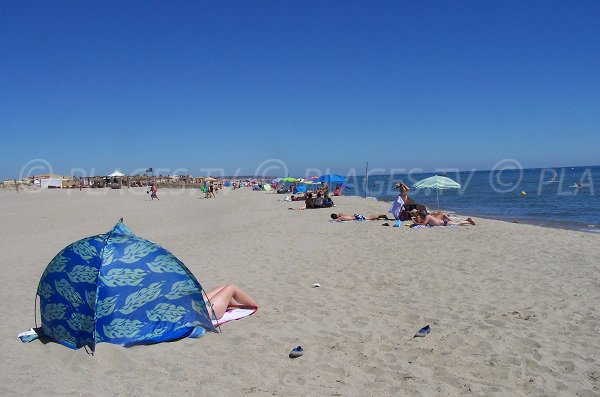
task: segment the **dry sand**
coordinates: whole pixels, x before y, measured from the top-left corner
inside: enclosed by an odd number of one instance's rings
[[[420,229],[381,227],[382,221],[336,223],[328,222],[330,210],[288,211],[282,195],[244,190],[220,192],[217,199],[204,200],[198,191],[160,189],[160,201],[151,202],[143,189],[48,191],[37,193],[0,191],[0,220],[2,269],[0,311],[1,395],[95,395],[307,396],[478,395],[485,396],[600,395],[600,322],[599,235],[475,218],[478,226]],[[252,317],[224,325],[221,334],[128,349],[110,344],[99,344],[94,357],[53,343],[20,343],[15,334],[34,326],[34,298],[38,280],[49,261],[64,246],[83,237],[108,231],[121,216],[132,231],[165,246],[183,261],[207,289],[224,282],[235,282],[260,301],[262,308]],[[389,205],[354,197],[335,198],[337,212],[382,213]],[[291,347],[302,345],[306,354],[294,360],[287,357]],[[417,330],[428,323],[432,332],[424,338],[412,338]]]

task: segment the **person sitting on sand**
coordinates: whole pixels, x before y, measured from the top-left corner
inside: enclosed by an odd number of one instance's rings
[[[426,212],[426,206],[417,203],[408,196],[408,192],[410,191],[410,187],[403,183],[404,182],[400,182],[395,185],[395,189],[399,189],[399,195],[396,201],[392,205],[389,212],[393,214],[395,219],[403,221],[411,219],[410,211],[415,209]]]
[[[333,201],[329,196],[327,192],[324,193],[324,198],[322,206],[322,208],[326,208],[333,207],[334,205]]]
[[[470,217],[465,220],[466,221],[452,222],[448,215],[442,212],[439,212],[434,215],[432,214],[424,214],[420,211],[415,210],[411,212],[411,215],[414,215],[413,220],[414,224],[419,225],[437,226],[468,225],[475,225],[475,223]]]
[[[306,197],[304,201],[305,201],[305,205],[301,206],[302,207],[294,208],[290,207],[287,209],[292,210],[304,210],[308,208],[313,208],[313,194],[311,193],[305,194]],[[299,201],[297,200],[291,199],[294,201]]]
[[[343,221],[353,221],[376,220],[394,220],[388,218],[386,214],[374,215],[367,215],[367,216],[360,214],[356,214],[352,215],[341,213],[338,214],[332,213],[330,217],[334,220]]]
[[[258,309],[260,306],[256,301],[236,285],[232,284],[224,284],[206,293],[208,300],[207,307],[211,313],[211,307],[217,320],[221,319],[230,305],[236,305],[247,306]]]
[[[306,193],[304,195],[300,196],[291,195],[291,201],[305,201],[308,197]],[[311,194],[313,193],[308,193]]]

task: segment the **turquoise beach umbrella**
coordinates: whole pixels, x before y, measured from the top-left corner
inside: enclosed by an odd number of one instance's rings
[[[435,176],[429,177],[416,182],[413,186],[418,189],[422,189],[427,188],[436,189],[437,201],[438,209],[439,211],[439,189],[457,189],[461,188],[461,185],[453,180],[447,177],[436,175]]]

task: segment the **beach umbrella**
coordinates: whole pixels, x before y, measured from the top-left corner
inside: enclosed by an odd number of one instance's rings
[[[272,183],[278,183],[283,179],[279,177],[278,178],[274,178],[271,182]]]
[[[327,175],[323,175],[313,181],[315,182],[328,183],[328,184],[337,183],[343,183],[347,181],[348,180],[344,177],[336,174],[325,174]]]
[[[280,179],[281,182],[289,182],[294,183],[298,181],[296,178],[289,177],[285,177]]]
[[[212,182],[217,181],[217,179],[212,177],[207,177],[203,179],[206,181]]]
[[[418,189],[422,189],[427,188],[436,189],[438,209],[439,211],[439,190],[448,189],[457,189],[461,188],[461,185],[455,181],[447,177],[436,175],[435,176],[429,177],[416,182],[413,186]]]
[[[127,228],[121,219],[108,233],[84,238],[69,245],[57,254],[47,266],[39,282],[37,292],[40,302],[43,335],[69,348],[76,349],[87,346],[94,352],[97,343],[104,342],[127,346],[156,343],[190,337],[200,337],[207,331],[215,331],[205,301],[201,285],[185,265],[166,249],[155,243],[137,236]]]
[[[305,185],[307,189],[311,187],[313,185],[317,185],[318,183],[311,180],[302,179],[298,179],[298,183]]]

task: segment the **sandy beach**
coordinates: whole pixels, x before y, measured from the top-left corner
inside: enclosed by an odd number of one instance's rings
[[[600,396],[600,287],[598,253],[600,235],[475,218],[476,226],[419,229],[382,227],[383,221],[330,223],[330,212],[374,214],[387,212],[389,204],[355,197],[335,197],[336,209],[288,211],[301,204],[282,202],[283,195],[246,189],[220,191],[216,199],[205,200],[198,190],[160,189],[160,201],[151,201],[143,188],[133,189],[48,190],[35,192],[0,191],[1,256],[2,260],[0,327],[1,396],[23,395],[80,396],[116,395],[123,396],[397,396],[466,395],[489,396]],[[49,261],[65,246],[81,238],[108,231],[121,216],[132,232],[163,245],[184,262],[206,290],[228,281],[238,284],[263,306],[254,316],[222,326],[222,334],[134,348],[99,343],[94,356],[53,343],[22,343],[15,335],[34,326],[34,300],[38,282]],[[302,357],[291,360],[287,353],[298,344],[306,350]],[[431,333],[422,339],[412,337],[424,325],[431,325]]]

